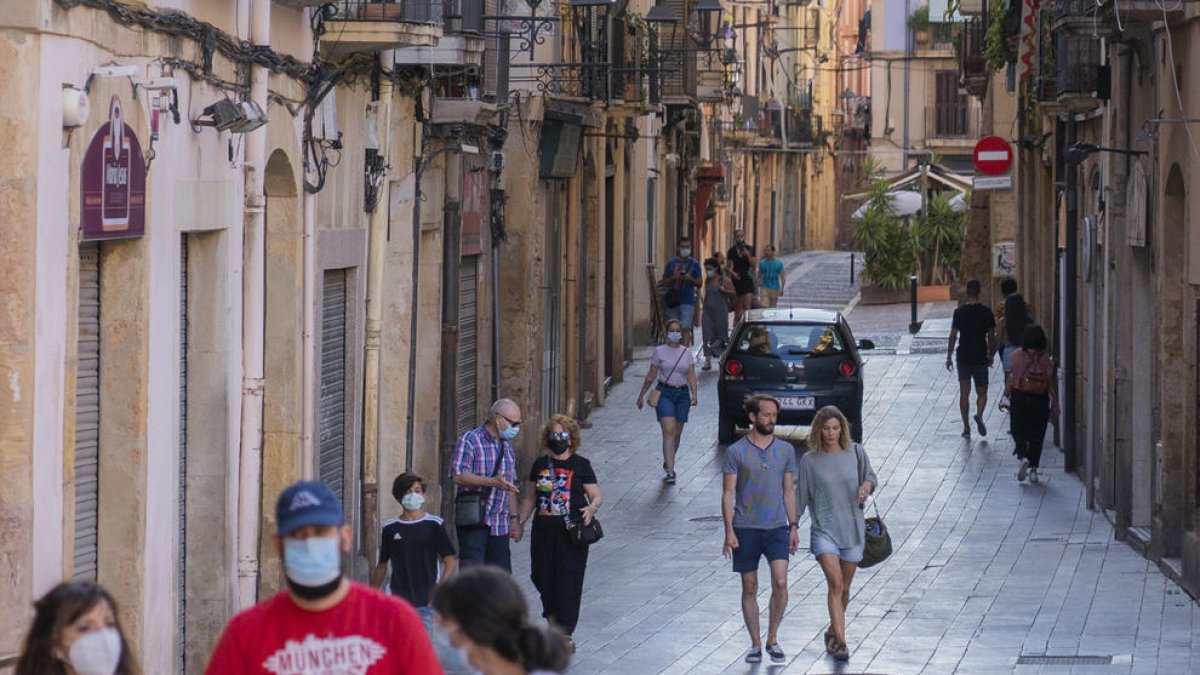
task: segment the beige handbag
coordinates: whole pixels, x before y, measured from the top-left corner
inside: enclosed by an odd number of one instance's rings
[[[656,407],[660,399],[661,395],[662,387],[675,371],[687,348],[683,347],[685,351],[680,354],[672,368],[665,378],[656,382],[656,384],[647,397],[647,401],[650,407]]]

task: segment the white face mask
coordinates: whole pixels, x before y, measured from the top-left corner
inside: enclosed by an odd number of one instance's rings
[[[68,652],[68,661],[77,675],[115,675],[122,653],[120,633],[112,627],[92,631],[82,636],[72,644]]]
[[[419,493],[406,493],[401,500],[401,504],[406,510],[415,511],[421,509],[425,503],[425,499],[423,495]]]

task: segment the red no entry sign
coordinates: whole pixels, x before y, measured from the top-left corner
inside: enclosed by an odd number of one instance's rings
[[[974,164],[979,173],[987,175],[1002,175],[1008,172],[1012,163],[1012,151],[1007,141],[999,136],[990,136],[980,139],[974,147],[973,156]]]

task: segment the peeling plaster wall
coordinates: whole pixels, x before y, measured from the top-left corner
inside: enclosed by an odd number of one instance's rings
[[[35,276],[38,251],[36,233],[29,226],[37,209],[38,136],[27,131],[35,127],[38,91],[35,79],[22,74],[34,72],[40,55],[37,41],[26,35],[4,30],[0,35],[0,56],[7,65],[0,74],[0,151],[8,160],[0,164],[0,257],[0,653],[15,653],[31,614],[29,607],[35,591],[34,534],[29,526],[35,515],[34,419],[35,401],[42,394],[35,386]],[[53,551],[53,541],[41,543]]]

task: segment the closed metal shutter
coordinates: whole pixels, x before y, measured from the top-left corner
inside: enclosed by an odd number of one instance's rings
[[[477,426],[477,412],[478,364],[477,360],[478,342],[477,300],[478,296],[478,255],[462,258],[460,263],[459,280],[459,325],[457,389],[457,429],[459,434]]]
[[[178,487],[178,543],[177,634],[178,638],[177,673],[183,674],[186,669],[186,567],[187,537],[186,514],[187,476],[187,451],[188,431],[187,422],[188,386],[189,290],[188,237],[186,233],[181,235],[180,245],[179,354],[178,360],[179,378],[178,444],[179,448]]]
[[[319,442],[319,476],[344,502],[345,448],[346,369],[347,273],[345,269],[325,271],[324,275],[322,321],[320,376]]]
[[[74,465],[75,481],[75,516],[73,578],[77,580],[93,580],[97,579],[99,418],[100,412],[100,274],[99,249],[95,243],[80,246],[76,390],[75,451]]]

